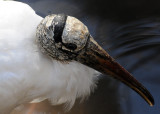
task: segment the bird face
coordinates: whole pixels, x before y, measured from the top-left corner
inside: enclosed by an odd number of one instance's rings
[[[87,27],[81,22],[77,19],[73,17],[64,15],[62,14],[58,14],[60,15],[51,15],[46,17],[37,28],[37,34],[39,45],[40,43],[41,50],[47,54],[55,59],[62,61],[67,61],[75,59],[84,48],[86,45],[87,41],[89,37],[89,32]]]
[[[61,61],[70,61],[74,60],[79,62],[96,70],[104,74],[110,75],[111,76],[119,80],[134,90],[147,101],[148,104],[152,106],[154,103],[153,97],[152,96],[146,88],[141,84],[126,70],[113,59],[102,47],[97,44],[97,43],[89,33],[89,32],[86,26],[81,22],[77,19],[73,17],[64,15],[63,14],[60,14],[56,15],[50,15],[43,19],[42,21],[37,28],[37,40],[40,47],[42,51],[43,52],[48,55],[54,59]]]

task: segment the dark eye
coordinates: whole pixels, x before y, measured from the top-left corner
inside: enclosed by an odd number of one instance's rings
[[[71,50],[74,50],[78,47],[74,44],[70,43],[66,43],[65,46],[67,48]]]

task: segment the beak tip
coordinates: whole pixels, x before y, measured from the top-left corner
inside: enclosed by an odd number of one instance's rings
[[[154,103],[152,103],[148,104],[152,107],[154,106]]]
[[[151,101],[149,104],[152,108],[153,107],[155,103],[153,97]]]

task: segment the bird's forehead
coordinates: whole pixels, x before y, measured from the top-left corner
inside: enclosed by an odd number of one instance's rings
[[[52,21],[53,23],[53,20],[56,15],[52,14],[53,15],[49,15],[44,18],[41,23],[45,25],[47,29],[48,28],[50,28],[48,27],[53,26]]]
[[[52,22],[54,18],[56,15],[53,15],[45,17],[47,18],[46,27],[50,27],[52,24]]]
[[[62,42],[65,43],[72,43],[76,44],[79,49],[82,48],[83,48],[84,44],[88,41],[87,40],[89,33],[88,29],[82,22],[75,18],[70,16],[67,16],[66,24],[65,25],[62,36]]]

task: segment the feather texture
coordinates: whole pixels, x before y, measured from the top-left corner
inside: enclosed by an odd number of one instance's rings
[[[95,87],[95,82],[97,79],[98,72],[86,66],[74,61],[67,63],[63,63],[59,61],[52,59],[41,53],[37,45],[36,40],[36,28],[42,19],[43,18],[39,16],[32,10],[33,9],[24,3],[8,1],[0,2],[0,63],[0,114],[7,114],[13,109],[19,105],[25,103],[30,102],[35,99],[39,98],[40,99],[49,99],[53,105],[57,105],[55,104],[65,103],[69,104],[68,108],[72,107],[77,97],[84,97],[90,94],[91,90]]]

